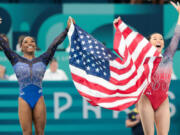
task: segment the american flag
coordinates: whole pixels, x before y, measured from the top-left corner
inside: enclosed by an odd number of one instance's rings
[[[143,92],[151,81],[151,76],[155,71],[160,62],[161,58],[155,56],[159,56],[159,54],[156,50],[143,36],[138,33],[131,30],[124,22],[120,20],[116,26],[116,30],[114,42],[114,49],[117,55],[104,46],[101,42],[98,41],[92,36],[75,24],[71,24],[68,34],[69,39],[71,47],[69,57],[69,64],[74,84],[80,95],[87,99],[89,103],[93,105],[97,105],[108,109],[120,111],[136,103],[140,97]]]

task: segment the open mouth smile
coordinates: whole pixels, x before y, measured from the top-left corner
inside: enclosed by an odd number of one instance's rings
[[[156,45],[157,48],[161,48],[161,45]]]

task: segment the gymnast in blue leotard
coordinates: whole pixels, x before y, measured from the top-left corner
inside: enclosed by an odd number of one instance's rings
[[[23,131],[23,135],[30,134],[32,134],[32,122],[34,122],[35,126],[35,130],[36,134],[40,134],[38,135],[44,134],[44,130],[46,121],[46,109],[42,92],[42,80],[47,66],[49,62],[52,58],[53,57],[56,50],[57,46],[63,42],[67,34],[69,26],[70,26],[70,20],[69,18],[67,28],[57,37],[55,39],[50,46],[47,51],[38,57],[34,58],[34,53],[36,49],[36,45],[35,41],[32,37],[28,36],[23,39],[21,45],[20,44],[24,57],[20,56],[9,48],[8,44],[4,38],[0,36],[0,45],[3,49],[5,54],[13,66],[14,71],[17,77],[20,88],[19,97],[19,110],[18,108],[19,113],[19,117],[21,126]]]

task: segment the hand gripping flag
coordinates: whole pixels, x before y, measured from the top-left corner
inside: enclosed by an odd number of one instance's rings
[[[112,52],[101,43],[85,31],[75,24],[71,24],[68,34],[69,39],[71,47],[69,57],[69,64],[74,84],[80,95],[87,99],[89,103],[93,105],[97,105],[108,109],[115,110],[119,111],[127,108],[137,102],[141,95],[150,83],[152,74],[154,73],[161,60],[160,54],[156,50],[156,48],[151,45],[143,36],[138,33],[133,31],[121,20],[120,20],[116,26],[116,30],[114,42],[114,50],[118,55]]]

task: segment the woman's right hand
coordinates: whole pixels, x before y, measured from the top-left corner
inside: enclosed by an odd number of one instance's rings
[[[115,29],[116,27],[116,25],[121,18],[119,17],[115,19],[114,18],[113,25]]]
[[[180,5],[178,1],[176,5],[174,2],[170,1],[171,5],[176,9],[179,15],[178,19],[177,24],[180,25]]]
[[[180,5],[178,1],[176,5],[174,2],[170,1],[171,5],[176,9],[179,14],[180,14]]]
[[[69,17],[67,23],[67,27],[69,30],[71,23],[72,21],[74,25],[75,23],[75,22],[73,18],[71,17]]]

